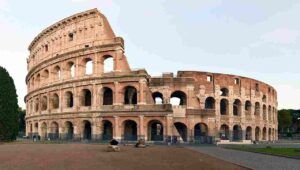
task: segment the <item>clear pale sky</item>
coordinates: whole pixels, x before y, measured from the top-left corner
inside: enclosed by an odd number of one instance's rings
[[[0,65],[6,68],[14,79],[19,97],[19,105],[25,108],[24,99],[26,92],[25,78],[26,74],[26,59],[29,53],[27,49],[28,45],[38,33],[48,26],[72,14],[94,8],[98,8],[109,20],[111,25],[118,36],[122,36],[125,40],[126,54],[132,68],[146,68],[151,75],[159,75],[163,72],[175,72],[179,70],[195,70],[228,73],[254,78],[268,83],[277,89],[279,97],[279,108],[300,108],[300,4],[299,0],[190,0],[158,0],[152,1],[130,0],[53,0],[49,1],[33,0],[0,0]]]

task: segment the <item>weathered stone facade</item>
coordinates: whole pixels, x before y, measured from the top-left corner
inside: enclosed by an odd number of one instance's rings
[[[179,71],[175,77],[172,73],[165,73],[160,77],[152,77],[144,70],[131,70],[124,54],[124,40],[120,37],[116,37],[104,15],[96,9],[83,12],[64,19],[47,28],[38,35],[29,46],[30,54],[28,61],[28,74],[26,78],[28,93],[25,98],[27,110],[26,117],[26,132],[28,136],[39,135],[43,138],[78,140],[86,139],[97,140],[107,140],[111,138],[126,140],[135,140],[139,138],[144,138],[148,141],[164,141],[175,135],[182,141],[192,142],[197,141],[206,142],[213,139],[218,140],[242,141],[247,140],[258,141],[277,140],[277,94],[274,88],[260,81],[244,77],[232,75],[192,71]],[[113,71],[107,73],[104,69],[105,60],[113,58]],[[178,105],[170,104],[171,97],[177,99]]]

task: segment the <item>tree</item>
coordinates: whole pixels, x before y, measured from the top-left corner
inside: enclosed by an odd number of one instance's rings
[[[278,113],[278,122],[279,130],[280,128],[282,133],[284,130],[285,129],[290,127],[292,123],[292,118],[291,111],[289,110],[280,110]]]
[[[10,76],[6,69],[0,66],[0,141],[10,141],[15,140],[18,134],[18,110],[17,97],[16,90],[13,79]]]
[[[19,118],[19,136],[20,134],[24,135],[25,133],[25,120],[26,110],[24,110],[21,108],[18,109],[19,116],[18,114]]]

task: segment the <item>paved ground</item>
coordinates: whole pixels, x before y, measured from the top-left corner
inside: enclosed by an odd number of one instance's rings
[[[199,152],[202,153],[234,163],[253,169],[262,170],[299,170],[300,168],[300,160],[281,157],[266,155],[254,153],[225,149],[220,147],[212,146],[202,146],[200,147],[186,147],[188,148]]]
[[[48,170],[52,169],[59,170],[66,170],[70,169],[75,170],[97,170],[101,169],[106,170],[151,170],[179,170],[214,169],[218,170],[235,169],[247,169],[202,153],[181,147],[156,146],[152,146],[145,149],[138,149],[131,146],[121,146],[121,152],[116,153],[106,152],[106,145],[90,144],[0,144],[0,169],[4,170],[8,169],[13,170],[28,170],[43,169]]]

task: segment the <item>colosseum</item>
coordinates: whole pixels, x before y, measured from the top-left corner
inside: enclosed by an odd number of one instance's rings
[[[272,86],[254,79],[234,75],[195,71],[178,71],[175,75],[171,73],[164,73],[159,77],[153,77],[144,69],[132,70],[125,55],[124,40],[116,36],[105,16],[96,9],[92,9],[66,18],[48,27],[35,37],[29,46],[30,55],[27,60],[28,72],[26,79],[28,93],[25,97],[27,111],[26,116],[26,135],[30,137],[38,136],[43,140],[100,141],[106,141],[113,138],[122,141],[135,141],[139,139],[143,139],[149,142],[162,142],[175,141],[185,143],[240,142],[246,143],[256,141],[273,141],[278,139],[277,132],[277,92]]]

